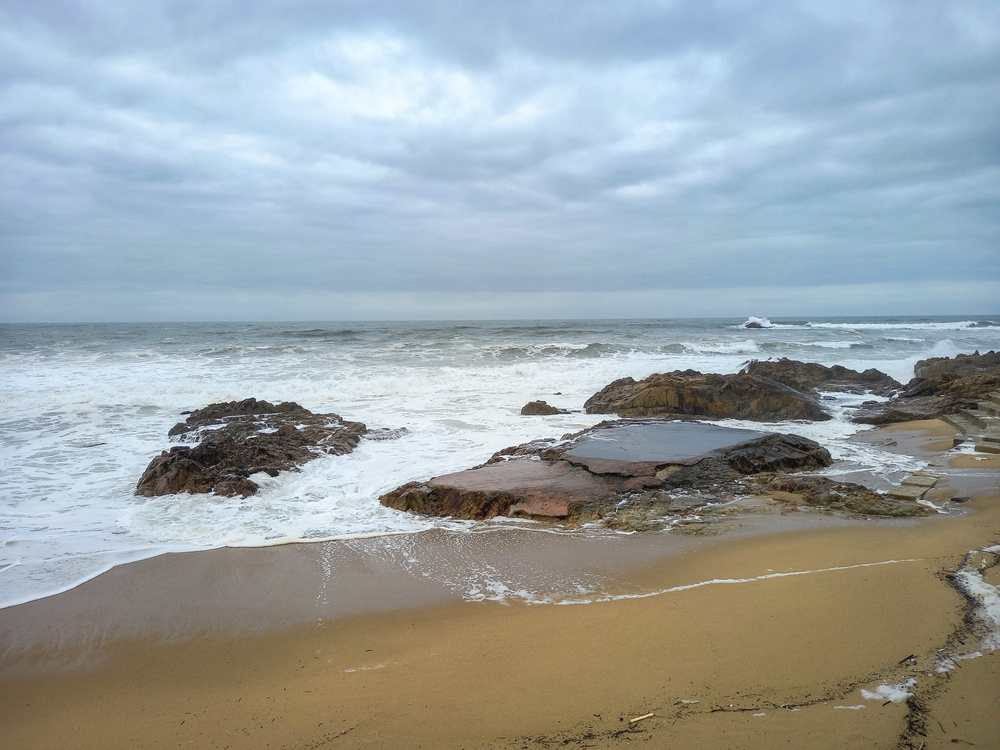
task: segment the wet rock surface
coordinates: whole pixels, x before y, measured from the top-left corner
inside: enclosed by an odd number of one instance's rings
[[[816,399],[782,383],[747,373],[727,375],[705,374],[691,370],[652,375],[639,382],[627,377],[615,381],[590,398],[584,405],[586,412],[600,414],[611,413],[630,418],[658,416],[701,416],[714,419],[731,418],[759,421],[828,420],[831,416],[821,409]]]
[[[367,430],[364,424],[346,421],[336,414],[316,414],[293,402],[285,402],[277,405],[251,398],[247,400],[213,404],[190,413],[185,422],[175,425],[167,435],[186,442],[199,442],[192,447],[184,445],[175,446],[153,459],[138,482],[135,495],[156,496],[182,492],[248,496],[255,493],[259,486],[248,477],[261,471],[275,477],[281,471],[297,470],[299,466],[323,454],[341,455],[351,452]]]
[[[917,503],[892,499],[857,484],[833,481],[825,477],[793,476],[787,472],[824,468],[832,463],[828,450],[801,436],[724,428],[700,423],[646,419],[607,422],[557,442],[542,440],[502,450],[482,466],[420,482],[411,482],[379,498],[382,505],[423,514],[477,520],[501,516],[559,522],[569,528],[595,522],[614,529],[639,530],[662,528],[680,521],[699,529],[705,522],[689,518],[694,513],[716,512],[739,497],[776,493],[787,507],[804,506],[865,516],[925,515],[929,510]]]
[[[562,409],[549,405],[544,399],[527,403],[521,410],[521,415],[530,416],[539,416],[562,414],[566,414],[570,412],[566,409]]]
[[[989,351],[985,354],[959,355],[953,358],[934,358],[917,362],[914,368],[915,376],[895,397],[885,402],[867,402],[860,407],[851,420],[857,423],[878,425],[913,420],[939,418],[962,409],[975,409],[980,401],[985,399],[993,392],[1000,390],[1000,352]]]
[[[764,361],[756,360],[748,364],[744,369],[747,374],[772,380],[783,384],[803,393],[816,396],[818,391],[859,393],[870,392],[886,397],[903,387],[899,382],[885,373],[873,368],[860,372],[837,365],[829,367],[816,363],[806,363],[785,358],[780,359]]]

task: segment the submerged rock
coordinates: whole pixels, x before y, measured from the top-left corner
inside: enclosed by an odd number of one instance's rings
[[[616,528],[648,528],[651,516],[660,518],[715,501],[732,490],[731,483],[758,472],[791,471],[821,468],[831,464],[830,453],[817,443],[799,436],[731,429],[694,422],[669,422],[661,420],[632,420],[603,423],[560,442],[537,441],[501,451],[482,466],[420,482],[411,482],[382,496],[379,502],[388,507],[430,515],[479,520],[501,516],[560,522],[570,527],[600,521]],[[631,513],[632,521],[622,520]]]
[[[344,420],[336,414],[315,414],[296,403],[286,402],[276,405],[250,398],[246,400],[214,404],[192,412],[185,422],[176,425],[167,434],[189,442],[200,441],[196,446],[175,446],[152,460],[137,484],[135,495],[156,496],[183,492],[249,496],[257,491],[258,485],[248,477],[261,471],[275,477],[280,471],[296,470],[301,465],[323,454],[341,455],[352,451],[366,431],[365,425]]]
[[[705,374],[691,370],[652,375],[638,382],[629,377],[614,381],[584,403],[587,413],[613,413],[624,417],[679,416],[702,416],[715,419],[732,418],[757,421],[828,420],[832,417],[822,410],[814,398],[776,381],[746,373],[729,375]]]

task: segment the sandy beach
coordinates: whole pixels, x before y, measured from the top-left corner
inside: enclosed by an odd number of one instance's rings
[[[725,532],[706,537],[655,534],[596,538],[517,531],[467,535],[460,548],[448,533],[423,534],[408,553],[430,564],[447,565],[474,554],[496,566],[515,565],[601,581],[600,595],[588,594],[589,603],[537,604],[462,601],[454,591],[391,565],[375,540],[175,554],[120,567],[63,594],[0,611],[0,723],[7,748],[400,748],[468,748],[625,747],[637,742],[656,748],[887,748],[1000,747],[1000,651],[987,651],[939,673],[941,658],[975,652],[982,633],[969,626],[967,601],[946,577],[961,567],[968,552],[1000,542],[1000,461],[995,455],[947,454],[953,431],[937,421],[872,430],[859,437],[923,459],[944,478],[928,498],[954,510],[949,514],[918,521],[845,520],[806,511],[735,516]],[[910,699],[894,702],[873,692],[913,679]],[[999,568],[986,566],[983,581],[1000,585]]]

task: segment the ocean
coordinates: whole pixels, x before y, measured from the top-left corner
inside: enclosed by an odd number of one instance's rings
[[[584,401],[614,379],[690,368],[704,372],[733,373],[752,359],[787,358],[864,370],[873,366],[906,383],[919,359],[1000,348],[1000,317],[754,319],[764,327],[746,328],[747,319],[279,323],[45,324],[0,326],[0,448],[4,476],[0,489],[0,608],[61,592],[120,564],[168,552],[231,546],[257,546],[374,536],[405,538],[434,527],[459,536],[484,524],[415,517],[379,506],[379,495],[402,484],[478,465],[498,450],[527,441],[577,431],[608,418],[582,412]],[[148,461],[172,444],[166,433],[188,411],[215,402],[249,398],[297,402],[315,412],[330,412],[389,431],[390,439],[366,439],[347,456],[324,456],[305,465],[301,472],[257,478],[262,491],[247,499],[197,495],[140,498],[132,493]],[[836,418],[830,422],[763,425],[820,440],[838,460],[830,474],[867,470],[889,483],[922,466],[915,459],[847,440],[863,427],[848,422],[849,406],[867,397],[837,395],[828,402]],[[571,413],[544,417],[520,416],[521,406],[538,398]],[[727,419],[718,424],[760,427]]]

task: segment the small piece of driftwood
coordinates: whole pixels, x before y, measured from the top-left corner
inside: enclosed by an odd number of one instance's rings
[[[629,720],[629,724],[634,723],[654,716],[655,714],[652,712],[644,715],[633,718]]]

